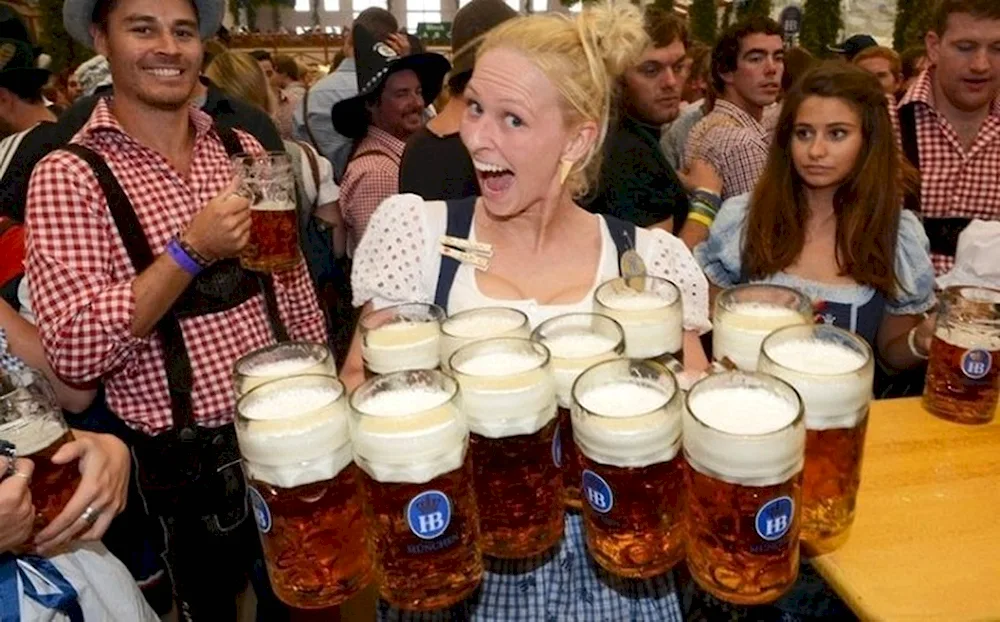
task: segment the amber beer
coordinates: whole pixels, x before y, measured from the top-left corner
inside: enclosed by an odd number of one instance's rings
[[[468,450],[468,428],[456,404],[457,384],[439,371],[411,370],[380,376],[365,382],[351,396],[354,459],[363,472],[361,479],[370,536],[375,550],[377,580],[381,597],[395,607],[410,610],[430,610],[451,606],[469,596],[482,580],[483,564],[478,542],[478,515],[473,489],[473,472]]]
[[[784,286],[761,284],[739,285],[724,291],[717,296],[713,318],[713,357],[717,362],[727,358],[740,369],[746,371],[756,371],[761,343],[773,331],[788,325],[809,324],[813,321],[812,307],[809,298],[796,290]]]
[[[436,305],[421,303],[408,303],[370,312],[362,317],[359,324],[362,341],[362,355],[366,380],[375,376],[406,370],[426,370],[437,369],[440,364],[441,323],[445,320],[445,311]]]
[[[582,466],[583,515],[587,545],[591,555],[598,564],[613,574],[630,578],[647,578],[664,573],[684,557],[684,464],[681,452],[681,416],[683,397],[672,374],[654,362],[631,359],[607,361],[594,366],[583,373],[574,385],[573,428]]]
[[[616,320],[622,327],[625,337],[625,356],[634,359],[655,359],[668,355],[681,361],[683,336],[683,317],[680,291],[673,282],[657,277],[645,276],[627,279],[617,278],[606,282],[596,289],[594,297],[595,311]]]
[[[34,372],[25,372],[21,384],[12,391],[0,397],[0,439],[13,444],[18,457],[33,460],[34,468],[30,483],[30,489],[36,512],[32,535],[34,536],[59,515],[75,492],[80,482],[79,467],[75,460],[63,465],[54,464],[50,459],[62,446],[75,440],[64,420],[53,390],[44,377]]]
[[[287,341],[255,350],[241,357],[234,366],[233,375],[235,393],[238,398],[255,387],[272,380],[301,375],[327,375],[336,376],[336,367],[333,356],[326,345],[315,343]]]
[[[570,413],[572,401],[571,389],[578,376],[591,365],[607,360],[621,357],[625,349],[625,336],[621,327],[615,320],[603,315],[592,313],[571,313],[552,318],[540,324],[532,333],[531,339],[547,347],[551,356],[551,364],[556,382],[559,428],[559,433],[554,442],[553,455],[555,461],[563,470],[565,505],[575,509],[581,509],[581,500],[579,484],[581,470],[573,438]]]
[[[683,448],[687,463],[687,566],[698,585],[721,600],[740,605],[756,605],[774,601],[793,585],[798,577],[802,473],[806,432],[801,401],[792,386],[772,376],[747,372],[728,372],[707,376],[690,389],[683,418]]]
[[[300,261],[294,175],[290,158],[286,153],[275,152],[261,155],[240,154],[233,157],[233,165],[240,182],[240,192],[250,198],[250,209],[251,223],[249,240],[241,255],[241,264],[247,269],[262,272],[271,272],[285,270],[295,267]]]
[[[477,342],[460,348],[451,358],[451,366],[460,388],[460,407],[470,426],[470,451],[473,467],[475,492],[479,509],[481,546],[484,554],[500,558],[526,558],[543,553],[558,542],[563,532],[563,480],[560,467],[554,460],[552,448],[558,429],[554,380],[549,363],[549,351],[542,345],[525,339],[497,338]]]
[[[275,593],[285,604],[302,609],[318,609],[339,605],[368,584],[372,576],[372,562],[366,537],[358,480],[359,471],[352,461],[346,398],[343,386],[331,375],[302,375],[267,382],[247,392],[237,403],[236,433],[250,487],[249,495],[260,534],[269,576]]]
[[[809,554],[822,554],[836,549],[847,540],[854,517],[857,491],[860,483],[863,451],[874,377],[874,357],[870,346],[857,335],[829,325],[806,325],[779,329],[766,338],[762,345],[759,371],[785,380],[797,390],[803,402],[807,432],[802,492],[802,516],[801,539]]]
[[[502,307],[484,307],[459,312],[449,316],[441,323],[440,358],[442,370],[450,373],[449,361],[452,355],[462,346],[489,338],[506,337],[521,337],[526,338],[531,334],[527,316],[518,310]]]
[[[1000,290],[980,287],[951,287],[940,296],[941,307],[937,316],[934,336],[931,345],[922,405],[930,412],[942,418],[960,423],[975,424],[988,423],[994,419],[1000,394]]]

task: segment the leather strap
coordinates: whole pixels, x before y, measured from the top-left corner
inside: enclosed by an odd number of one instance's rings
[[[319,166],[316,154],[311,146],[307,143],[303,141],[295,141],[300,147],[307,159],[314,184],[315,194],[312,204],[312,211],[314,213],[319,204],[319,199],[320,177]]]
[[[636,231],[636,224],[619,219],[610,215],[602,214],[601,216],[605,221],[612,239],[616,247],[619,270],[619,276],[620,272],[621,259],[626,251],[635,249]]]
[[[446,235],[465,239],[470,235],[474,212],[474,208],[477,197],[473,196],[463,199],[446,202]],[[459,266],[459,261],[451,257],[442,256],[435,293],[435,304],[446,310],[450,294]]]
[[[903,152],[913,167],[919,170],[920,166],[919,149],[915,116],[915,103],[911,102],[898,110],[898,116],[900,127],[900,135]],[[921,212],[920,191],[918,187],[916,190],[907,194],[904,199],[904,208],[916,213]]]

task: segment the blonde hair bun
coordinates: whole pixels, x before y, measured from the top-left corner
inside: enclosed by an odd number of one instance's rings
[[[642,12],[637,6],[629,2],[614,2],[608,1],[590,5],[582,11],[575,20],[581,40],[589,56],[593,55],[601,60],[605,70],[611,79],[617,79],[638,62],[639,58],[650,43],[650,39],[645,30]]]

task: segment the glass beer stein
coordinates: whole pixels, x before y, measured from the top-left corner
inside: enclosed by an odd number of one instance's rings
[[[980,287],[960,286],[946,289],[940,296],[940,305],[930,352],[923,399],[924,408],[938,417],[960,423],[975,424],[988,423],[994,419],[1000,394],[1000,290]]]
[[[479,544],[478,515],[473,489],[473,472],[468,450],[468,427],[456,404],[457,386],[453,379],[435,370],[410,370],[377,377],[362,384],[351,396],[354,458],[363,472],[361,480],[370,534],[375,551],[377,580],[381,597],[392,605],[406,610],[430,610],[448,607],[468,597],[482,581],[483,565]]]
[[[470,452],[473,466],[475,491],[480,518],[481,549],[485,555],[502,558],[525,558],[543,553],[558,542],[563,532],[563,478],[555,454],[558,429],[554,380],[549,363],[549,352],[544,346],[526,339],[499,338],[481,341],[461,347],[452,357],[451,365],[460,389],[460,407],[470,427]]]
[[[343,385],[334,377],[325,375],[302,375],[266,382],[242,395],[237,404],[236,434],[249,485],[248,492],[261,539],[268,572],[275,594],[289,606],[307,609],[327,608],[343,602],[370,583],[372,572],[372,562],[366,537],[358,480],[359,472],[352,460],[346,399]]]
[[[436,305],[423,303],[409,303],[389,307],[363,315],[359,322],[362,341],[362,354],[366,380],[375,376],[399,371],[421,369],[428,370],[438,368],[440,363],[441,324],[445,318],[445,311]]]
[[[774,601],[795,583],[799,568],[799,542],[802,473],[806,432],[801,401],[792,386],[772,376],[747,372],[725,372],[708,376],[694,384],[689,392],[683,419],[683,448],[687,463],[687,564],[695,581],[707,592],[725,601],[740,605],[756,605]]]
[[[582,468],[583,514],[587,545],[591,555],[598,564],[613,574],[631,578],[647,578],[664,573],[684,557],[684,464],[681,452],[681,420],[683,397],[672,374],[656,362],[627,359],[609,361],[595,365],[581,375],[573,387],[573,430]]]
[[[239,193],[249,198],[251,220],[250,239],[241,256],[241,263],[246,269],[261,272],[272,272],[290,269],[298,265],[300,261],[295,182],[290,156],[283,152],[272,152],[260,155],[238,154],[231,159],[239,184]]]
[[[717,362],[727,358],[740,369],[746,371],[756,371],[761,343],[767,335],[777,329],[788,325],[813,323],[812,303],[806,296],[794,289],[782,286],[763,284],[748,284],[730,288],[717,295],[713,318],[713,357]]]
[[[788,382],[800,395],[805,410],[806,442],[802,489],[802,515],[801,538],[809,554],[822,554],[836,549],[847,540],[854,517],[874,375],[874,356],[867,342],[853,333],[828,325],[787,326],[772,333],[763,341],[758,370]]]
[[[634,359],[655,359],[666,354],[682,361],[683,321],[681,294],[675,284],[665,279],[649,276],[628,279],[618,278],[606,282],[597,288],[594,295],[595,311],[616,320],[621,326],[625,335],[625,356]]]
[[[531,339],[542,344],[550,351],[552,368],[555,376],[560,430],[554,454],[556,462],[562,466],[565,492],[565,504],[572,508],[581,509],[581,501],[579,484],[581,471],[573,438],[570,411],[572,403],[571,389],[578,376],[588,367],[602,361],[622,357],[625,350],[625,336],[621,326],[614,320],[606,316],[593,313],[572,313],[555,317],[541,323],[532,333]]]
[[[234,387],[237,398],[259,385],[269,381],[293,376],[314,374],[336,376],[336,367],[331,351],[324,345],[316,343],[287,341],[279,343],[250,352],[236,361],[233,372]]]
[[[34,469],[29,485],[36,512],[32,535],[34,536],[59,515],[73,495],[80,482],[79,466],[75,460],[63,465],[54,464],[50,459],[63,445],[74,440],[72,433],[65,422],[54,391],[46,378],[32,369],[20,372],[5,373],[0,370],[0,440],[14,446],[8,451],[17,457],[33,460]]]
[[[500,307],[484,307],[463,311],[450,316],[441,324],[441,366],[443,371],[450,372],[450,358],[459,348],[470,343],[496,337],[520,337],[527,338],[530,334],[529,320],[525,314],[515,309]]]

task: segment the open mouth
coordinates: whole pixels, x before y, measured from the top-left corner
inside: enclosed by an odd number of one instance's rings
[[[495,194],[504,192],[510,188],[514,181],[514,173],[509,169],[498,165],[482,162],[475,160],[474,165],[482,187],[491,193]]]

